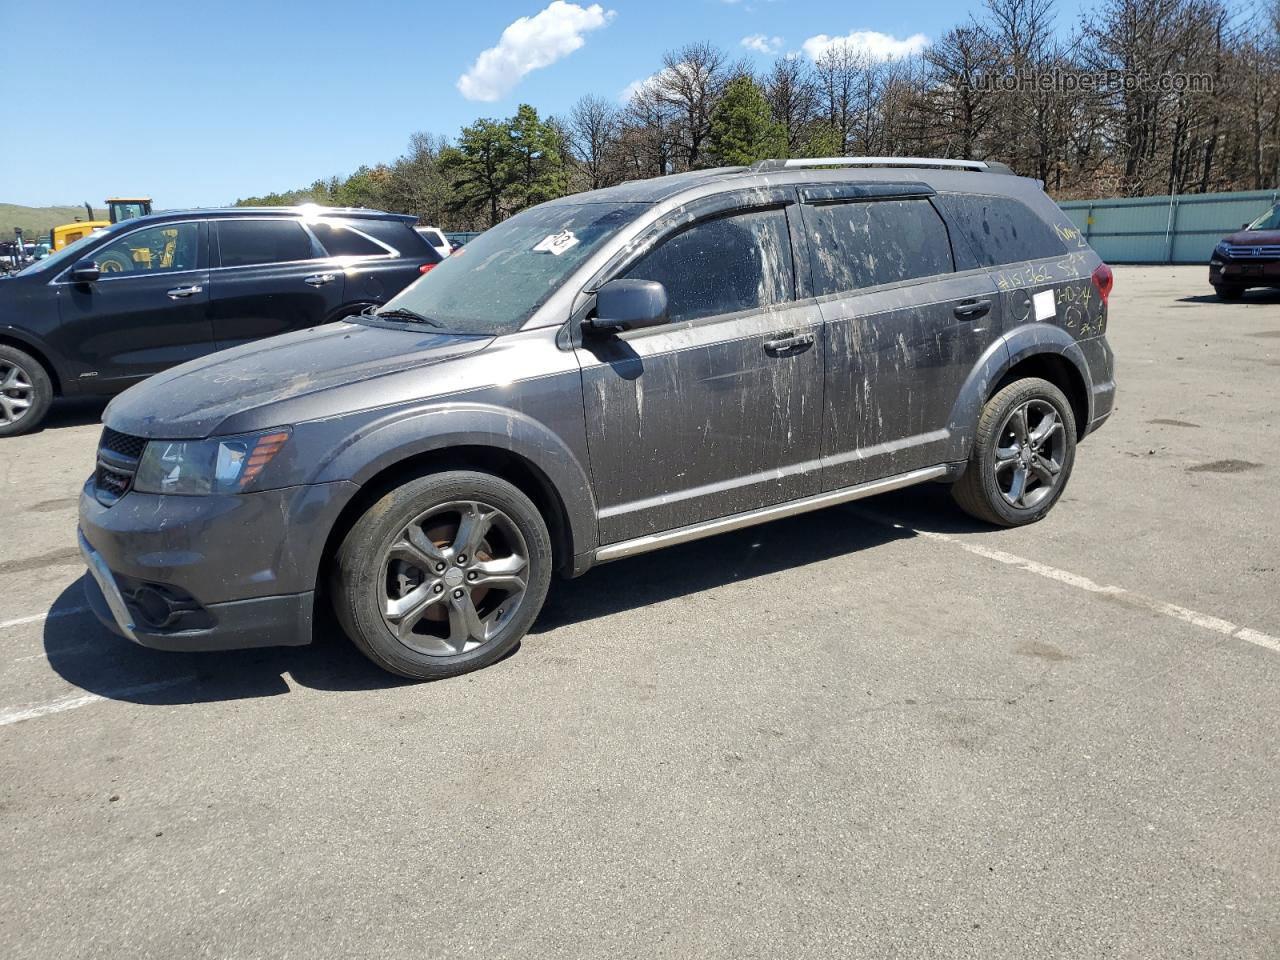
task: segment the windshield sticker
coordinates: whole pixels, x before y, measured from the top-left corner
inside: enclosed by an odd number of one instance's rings
[[[533,247],[534,252],[550,253],[555,256],[559,256],[580,242],[574,233],[570,230],[565,230],[559,233],[546,236]]]

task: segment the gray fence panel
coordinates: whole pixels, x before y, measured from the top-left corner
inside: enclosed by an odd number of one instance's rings
[[[1206,263],[1218,240],[1264,213],[1280,200],[1280,191],[1270,190],[1226,193],[1068,201],[1059,204],[1102,258],[1111,263]]]

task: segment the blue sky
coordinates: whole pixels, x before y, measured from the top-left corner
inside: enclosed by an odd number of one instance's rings
[[[467,2],[372,0],[364,4],[270,0],[193,3],[187,0],[114,4],[105,20],[101,2],[0,0],[0,65],[20,92],[6,95],[0,117],[0,201],[37,205],[101,201],[111,194],[151,194],[161,208],[224,204],[246,195],[291,188],[398,155],[416,129],[451,135],[478,116],[507,116],[523,101],[546,113],[564,112],[583,92],[614,98],[658,68],[663,50],[705,39],[763,65],[771,58],[756,49],[800,50],[855,31],[883,34],[868,41],[880,44],[939,35],[978,7],[941,0],[904,0],[891,4],[857,4],[840,0],[622,0],[594,5],[587,0],[474,0]],[[1067,22],[1081,0],[1060,0],[1060,19]]]

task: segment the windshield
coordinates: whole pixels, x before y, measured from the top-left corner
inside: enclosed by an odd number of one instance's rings
[[[120,224],[111,227],[91,232],[58,251],[43,259],[35,261],[19,271],[17,275],[22,275],[54,269],[60,269],[60,265],[69,265],[79,258],[88,245],[116,232],[120,232],[125,224]]]
[[[1250,224],[1248,229],[1253,230],[1280,230],[1280,205],[1278,205]]]
[[[450,330],[462,333],[498,335],[517,331],[577,267],[608,238],[650,206],[642,203],[590,203],[574,205],[554,204],[525,211],[479,235],[388,302],[380,312],[398,309],[413,311]]]

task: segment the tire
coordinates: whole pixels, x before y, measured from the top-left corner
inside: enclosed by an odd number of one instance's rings
[[[1025,378],[1003,387],[986,403],[979,418],[974,445],[965,473],[951,488],[957,505],[975,518],[1004,528],[1036,522],[1046,515],[1064,491],[1074,463],[1076,444],[1076,423],[1071,405],[1058,386],[1039,378]],[[1050,410],[1055,418],[1053,424],[1045,423]],[[1022,484],[1019,492],[1016,479],[1021,472]],[[1019,427],[1019,410],[1024,419]]]
[[[1244,290],[1243,286],[1222,284],[1214,286],[1215,292],[1219,299],[1226,301],[1233,301],[1238,300],[1244,295]]]
[[[97,262],[101,274],[108,274],[132,272],[135,265],[131,257],[121,252],[113,251],[99,257]]]
[[[336,554],[330,573],[334,611],[340,624],[358,649],[382,669],[413,679],[443,679],[491,665],[514,649],[532,624],[545,600],[552,568],[551,538],[539,510],[525,494],[505,481],[486,473],[458,470],[418,477],[386,493],[359,518],[345,537]]]
[[[17,348],[0,343],[0,437],[12,436],[29,432],[37,428],[45,419],[54,396],[53,384],[49,373],[39,361]]]

